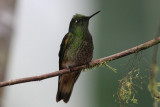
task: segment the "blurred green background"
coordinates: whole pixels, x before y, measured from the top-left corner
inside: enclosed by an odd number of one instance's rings
[[[98,42],[95,45],[96,49],[96,57],[101,57],[110,55],[130,48],[152,39],[158,31],[158,25],[160,21],[160,1],[156,0],[105,0],[101,0],[100,5],[102,11],[101,13],[100,22],[98,25],[98,36],[96,36]],[[97,81],[95,87],[97,96],[96,99],[97,100],[95,105],[92,105],[92,107],[119,107],[119,102],[114,100],[117,98],[112,96],[117,94],[118,87],[118,80],[121,80],[128,72],[131,65],[128,65],[128,63],[133,63],[134,66],[139,65],[138,67],[143,76],[149,76],[149,71],[147,72],[150,68],[151,64],[152,54],[153,47],[149,49],[144,51],[138,54],[140,61],[137,58],[135,61],[135,55],[128,56],[109,63],[112,67],[116,68],[118,73],[116,74],[110,70],[104,67],[95,70],[98,71],[95,73]],[[153,107],[153,100],[148,90],[148,78],[144,79],[143,90],[138,90],[137,96],[136,96],[138,100],[138,104],[130,104],[127,106],[140,107]],[[160,62],[160,56],[158,53],[158,62]]]
[[[0,44],[3,50],[0,49],[0,67],[5,63],[4,69],[0,68],[0,73],[3,73],[1,81],[43,74],[55,71],[58,69],[58,56],[59,46],[63,37],[68,31],[69,23],[74,14],[79,13],[79,14],[90,15],[101,9],[100,13],[90,20],[89,29],[93,36],[94,46],[94,59],[96,59],[117,53],[153,39],[157,33],[160,20],[160,0],[84,0],[77,1],[73,0],[61,1],[63,0],[10,0],[0,0],[0,43],[5,40],[2,36],[8,38],[6,44]],[[141,77],[144,77],[142,87],[143,89],[136,87],[137,92],[136,97],[138,104],[134,104],[130,103],[125,105],[129,107],[153,107],[153,103],[154,101],[148,89],[150,67],[152,60],[153,47],[137,54],[132,55],[107,63],[111,66],[117,69],[117,73],[115,73],[111,70],[105,67],[102,67],[82,73],[74,87],[69,103],[66,104],[62,102],[57,103],[55,99],[58,85],[58,78],[56,77],[38,82],[26,83],[3,88],[3,90],[0,94],[0,107],[66,107],[120,107],[120,104],[118,100],[117,93],[120,80],[127,75],[131,68],[139,69]],[[1,34],[1,31],[8,31],[7,35]],[[160,56],[158,53],[158,64],[160,67]],[[3,8],[8,9],[8,11],[4,11]],[[4,62],[3,54],[6,58]],[[157,73],[157,78],[160,76]],[[8,30],[2,29],[3,27]]]

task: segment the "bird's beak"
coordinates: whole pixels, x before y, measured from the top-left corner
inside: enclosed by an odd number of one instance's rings
[[[100,12],[101,11],[98,11],[92,15],[88,17],[90,19],[91,18]]]

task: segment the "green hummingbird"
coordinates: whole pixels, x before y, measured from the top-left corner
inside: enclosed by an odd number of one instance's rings
[[[97,12],[90,16],[86,16],[79,14],[74,15],[70,22],[69,31],[64,37],[60,46],[59,57],[59,70],[66,68],[71,68],[80,65],[84,64],[88,64],[92,59],[93,55],[93,45],[92,36],[89,31],[88,28],[89,23],[89,19],[100,12],[99,10],[98,12]],[[69,101],[74,85],[79,76],[81,72],[81,70],[77,70],[79,71],[76,71],[65,74],[60,75],[58,81],[58,89],[56,99],[57,103],[58,102],[61,100],[62,100],[66,103]]]

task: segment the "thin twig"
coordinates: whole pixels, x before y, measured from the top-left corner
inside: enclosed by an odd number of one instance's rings
[[[144,50],[158,44],[159,42],[160,44],[160,37],[158,37],[154,39],[149,41],[137,46],[121,52],[111,55],[106,57],[91,61],[89,64],[89,67],[93,67],[105,61],[108,62],[118,59],[131,54],[136,53],[140,51]],[[50,73],[45,74],[37,76],[28,77],[17,79],[10,80],[8,81],[0,82],[0,87],[8,86],[16,84],[24,83],[33,81],[37,81],[53,77],[61,75],[65,73],[69,73],[70,71],[70,69],[64,69]],[[76,71],[80,69],[84,69],[88,67],[88,65],[86,66],[87,65],[82,65],[80,66],[75,67],[74,66],[73,71]]]

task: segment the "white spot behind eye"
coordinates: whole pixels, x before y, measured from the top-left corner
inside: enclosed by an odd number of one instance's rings
[[[76,19],[75,23],[79,22],[77,21]]]

